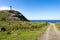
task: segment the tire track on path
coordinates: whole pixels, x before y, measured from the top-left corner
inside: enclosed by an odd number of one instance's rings
[[[37,40],[60,40],[60,34],[56,27],[55,28],[55,24],[54,23],[50,23],[50,24],[47,30],[39,37],[38,38]]]

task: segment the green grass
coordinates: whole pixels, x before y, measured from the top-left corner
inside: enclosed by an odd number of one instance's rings
[[[10,12],[6,11],[0,11],[0,40],[36,40],[38,36],[40,36],[47,28],[47,27],[49,24],[45,22],[27,22],[22,20],[27,20],[25,18],[21,18],[21,21],[15,20],[12,18],[13,19],[8,18],[10,17],[9,14],[10,16]],[[4,32],[2,29],[3,27],[5,30]],[[13,12],[15,12],[14,10]],[[13,14],[13,13],[12,12],[12,14]]]
[[[40,30],[28,31],[17,30],[15,31],[11,31],[11,34],[7,34],[7,32],[0,32],[0,40],[6,40],[4,39],[9,40],[36,40],[38,36],[42,34],[43,31],[44,33],[45,29],[42,29]]]
[[[41,22],[27,22],[15,21],[5,21],[7,22],[3,21],[0,21],[0,27],[3,27],[7,30],[3,32],[4,31],[0,31],[0,40],[36,40],[38,36],[40,36],[47,28],[47,24],[49,23]]]
[[[56,23],[55,23],[58,30],[60,31],[60,23],[58,22]]]

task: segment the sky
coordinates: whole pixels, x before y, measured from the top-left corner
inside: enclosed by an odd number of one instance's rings
[[[12,7],[13,10],[17,10],[23,14],[27,19],[32,20],[60,20],[60,0],[0,0],[0,10],[2,10],[7,9],[5,10],[10,9],[9,6],[13,6]]]

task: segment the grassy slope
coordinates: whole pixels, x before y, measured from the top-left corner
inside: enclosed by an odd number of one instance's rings
[[[37,36],[40,35],[41,35],[41,33],[46,29],[41,29],[43,30],[40,30],[36,31],[38,30],[34,31],[19,31],[21,30],[12,31],[10,35],[7,34],[7,32],[0,32],[0,40],[6,40],[4,39],[9,40],[36,40]]]
[[[47,24],[49,23],[42,22],[38,23],[40,22],[24,22],[23,20],[23,22],[11,19],[9,19],[9,15],[7,15],[11,13],[7,11],[0,11],[0,29],[3,27],[3,29],[4,27],[6,31],[2,31],[0,30],[0,40],[36,40],[37,37],[43,33],[41,32],[44,32],[47,28]],[[23,16],[22,18],[21,16],[20,18],[24,20]],[[15,13],[15,11],[12,12]]]
[[[42,23],[36,22],[27,22],[15,21],[5,21],[7,22],[3,21],[0,21],[0,27],[4,27],[7,31],[3,32],[0,32],[0,40],[36,40],[37,36],[41,35],[43,31],[44,32],[47,28],[47,23],[41,22]],[[8,35],[8,33],[9,33],[9,34]]]

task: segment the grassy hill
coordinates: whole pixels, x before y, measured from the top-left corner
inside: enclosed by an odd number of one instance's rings
[[[13,10],[2,10],[4,11],[0,11],[0,40],[36,40],[38,36],[39,36],[47,29],[48,25],[48,23],[44,22],[28,22],[30,21],[26,19],[20,12]]]
[[[1,11],[0,12],[0,20],[4,21],[3,20],[5,21],[10,20],[16,20],[23,21],[27,21],[29,20],[25,18],[20,12],[13,10],[3,10]]]

